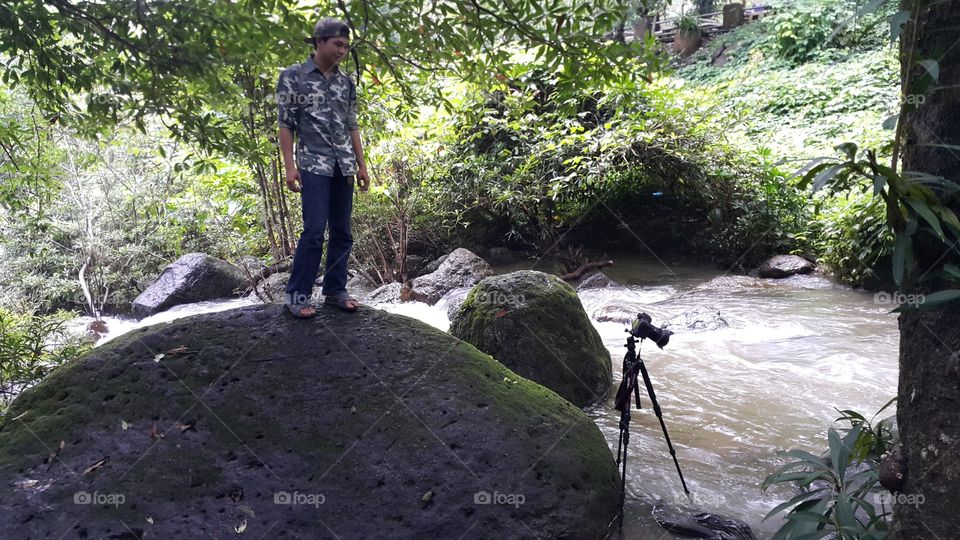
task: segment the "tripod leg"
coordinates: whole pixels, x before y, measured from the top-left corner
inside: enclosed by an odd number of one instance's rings
[[[638,357],[639,368],[644,380],[645,385],[652,403],[652,406],[661,426],[669,451],[672,457],[683,487],[684,492],[689,497],[690,493],[687,487],[677,459],[675,450],[672,445],[665,423],[663,419],[662,412],[657,401],[654,389],[651,381],[642,359]]]
[[[625,413],[627,417],[627,424],[626,429],[621,430],[623,443],[623,456],[621,472],[621,489],[619,505],[619,528],[622,530],[624,514],[625,498],[625,482],[627,466],[627,450],[629,442],[629,412]]]

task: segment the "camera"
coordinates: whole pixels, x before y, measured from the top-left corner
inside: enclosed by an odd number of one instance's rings
[[[633,323],[629,331],[632,336],[639,339],[651,339],[661,350],[667,345],[670,337],[673,333],[672,331],[652,325],[652,319],[647,313],[639,313]]]

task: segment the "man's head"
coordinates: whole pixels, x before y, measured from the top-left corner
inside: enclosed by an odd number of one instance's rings
[[[337,19],[328,17],[320,20],[315,26],[312,35],[303,40],[307,43],[313,44],[315,51],[314,56],[315,60],[336,65],[349,52],[349,44],[350,30],[347,24]]]

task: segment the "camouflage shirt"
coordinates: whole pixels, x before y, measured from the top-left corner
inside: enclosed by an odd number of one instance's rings
[[[357,129],[356,110],[356,89],[354,81],[335,66],[328,80],[309,57],[305,63],[292,66],[284,70],[280,75],[277,87],[278,118],[279,126],[289,128],[297,134],[296,155],[298,169],[320,175],[333,176],[337,161],[344,176],[354,175],[357,171],[357,160],[353,149],[350,132]]]

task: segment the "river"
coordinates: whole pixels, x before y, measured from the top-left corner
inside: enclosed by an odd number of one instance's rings
[[[766,493],[759,491],[763,478],[785,462],[776,452],[797,447],[818,454],[826,449],[826,432],[839,415],[834,408],[858,410],[869,417],[897,393],[898,327],[890,305],[876,303],[874,294],[850,289],[819,276],[797,276],[779,281],[728,275],[710,266],[623,258],[604,272],[623,286],[580,292],[580,299],[611,354],[614,370],[614,388],[619,384],[626,325],[596,320],[595,314],[610,305],[645,310],[658,326],[682,312],[698,306],[716,309],[729,327],[705,332],[677,332],[662,351],[646,340],[641,350],[681,466],[696,507],[745,520],[760,538],[769,538],[782,522],[781,516],[761,521],[768,511],[792,494],[786,487],[774,487]],[[627,501],[622,539],[671,538],[649,516],[655,501],[687,502],[646,392],[640,391],[644,409],[633,413],[627,477]],[[108,319],[112,338],[137,326],[250,304],[245,299],[181,306],[138,323],[127,320]],[[448,328],[444,305],[407,304],[376,306],[414,317],[443,330]],[[613,409],[612,394],[605,405],[588,409],[616,456],[619,414]],[[498,267],[498,272],[530,266]],[[892,406],[882,416],[895,414]]]

